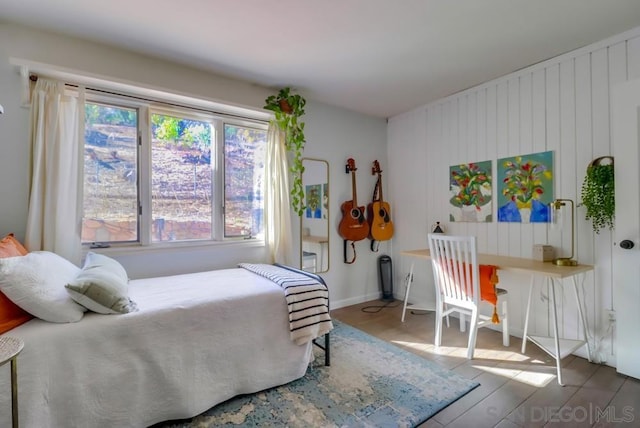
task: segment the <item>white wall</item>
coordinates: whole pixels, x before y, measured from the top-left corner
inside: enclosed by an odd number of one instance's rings
[[[393,246],[394,259],[400,259],[401,250],[426,247],[426,235],[431,224],[441,220],[450,234],[476,234],[481,252],[530,258],[533,244],[546,243],[570,252],[570,234],[567,230],[551,231],[543,224],[489,223],[452,223],[448,216],[449,165],[492,159],[495,177],[497,158],[550,150],[554,151],[555,197],[568,198],[579,203],[581,186],[588,163],[594,158],[611,154],[610,91],[616,83],[640,77],[640,27],[621,35],[563,55],[421,107],[391,119],[388,128],[388,152],[391,174],[389,198],[395,208],[396,235]],[[607,230],[595,234],[585,216],[584,207],[578,207],[576,217],[576,257],[580,263],[596,265],[595,274],[587,276],[581,289],[585,291],[589,329],[596,334],[597,358],[615,366],[611,334],[607,334],[608,323],[603,318],[605,309],[612,307],[612,233]],[[500,274],[500,286],[508,289],[512,328],[515,334],[522,334],[528,277]],[[572,289],[568,280],[564,287],[561,335],[578,339],[578,316]],[[546,293],[538,286],[534,290],[534,330],[547,335],[548,319]],[[433,287],[429,266],[421,265],[417,272],[416,298],[429,298]],[[396,272],[397,279],[407,269],[408,261],[402,260],[402,270]],[[497,219],[495,202],[492,217]],[[622,201],[618,201],[618,209],[624,209]]]
[[[17,58],[76,71],[90,76],[214,101],[218,101],[261,110],[265,99],[273,91],[252,84],[214,75],[168,62],[78,39],[47,33],[17,25],[0,23],[0,102],[5,108],[5,114],[0,117],[0,195],[3,201],[0,205],[0,234],[15,232],[20,239],[24,237],[28,204],[28,140],[29,110],[21,107],[21,79],[15,67],[9,63],[10,58]],[[375,263],[378,254],[372,253],[364,242],[358,244],[358,259],[356,265],[347,265],[342,262],[342,241],[337,232],[337,224],[340,218],[340,203],[351,196],[351,180],[343,171],[347,158],[354,157],[361,166],[358,184],[360,196],[370,194],[375,181],[368,173],[372,160],[377,159],[384,165],[386,161],[386,124],[383,120],[308,101],[305,118],[307,143],[305,156],[329,160],[331,187],[330,198],[331,216],[330,271],[323,275],[331,289],[333,307],[362,301],[371,297],[378,297]],[[265,259],[264,247],[233,245],[201,247],[177,251],[118,254],[114,256],[124,264],[132,278],[160,275],[234,266],[241,261],[261,261]],[[299,224],[296,216],[291,233],[299,240]]]
[[[307,104],[305,134],[307,141],[305,156],[327,160],[329,164],[330,198],[329,234],[330,238],[330,261],[329,272],[322,274],[331,288],[331,303],[334,308],[381,297],[377,276],[377,259],[379,255],[389,253],[389,242],[381,244],[378,253],[371,252],[368,239],[356,243],[357,260],[354,264],[348,265],[343,262],[343,242],[338,233],[338,225],[342,217],[340,207],[343,202],[352,199],[351,176],[344,171],[348,158],[352,157],[356,162],[358,205],[365,205],[370,201],[376,178],[371,173],[372,162],[378,159],[384,169],[387,161],[386,144],[386,121],[350,112],[322,104],[311,102]]]

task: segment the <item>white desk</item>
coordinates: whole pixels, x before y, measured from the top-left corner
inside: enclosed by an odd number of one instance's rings
[[[321,236],[307,235],[302,237],[302,241],[309,243],[318,244],[320,248],[320,254],[319,267],[318,271],[322,271],[326,270],[324,266],[324,260],[325,244],[329,244],[329,240],[328,236]],[[328,245],[327,248],[328,250]]]
[[[529,340],[541,348],[556,360],[558,383],[562,386],[561,360],[584,345],[587,346],[588,358],[591,362],[591,350],[587,337],[587,325],[582,302],[579,296],[576,277],[581,276],[584,280],[584,274],[595,269],[590,265],[564,266],[557,266],[550,262],[544,262],[528,259],[478,253],[478,263],[497,266],[499,270],[531,275],[521,352],[525,353],[527,340]],[[557,280],[562,286],[564,278],[571,278],[575,294],[579,314],[582,325],[583,340],[563,339],[559,337],[558,329],[557,308],[555,298],[555,287]],[[550,298],[552,309],[553,337],[529,335],[528,328],[532,294],[535,276],[542,276],[551,288]],[[428,249],[402,251],[400,255],[430,260],[430,253]]]

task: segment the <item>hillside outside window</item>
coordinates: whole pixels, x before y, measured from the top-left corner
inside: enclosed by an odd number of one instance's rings
[[[220,241],[228,239],[248,239],[263,238],[264,159],[266,146],[267,124],[181,107],[166,107],[125,97],[88,95],[85,107],[82,243],[114,244],[139,243],[143,245],[191,241]]]

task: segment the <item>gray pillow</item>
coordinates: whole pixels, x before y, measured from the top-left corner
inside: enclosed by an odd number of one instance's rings
[[[128,298],[128,277],[125,269],[119,262],[107,256],[89,251],[83,267],[73,281],[66,285],[67,291],[73,300],[91,311],[103,314],[110,314],[127,313],[137,311],[137,305]]]

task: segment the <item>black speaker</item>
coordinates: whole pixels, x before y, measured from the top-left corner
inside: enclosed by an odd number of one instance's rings
[[[378,275],[379,285],[382,292],[382,300],[394,300],[393,293],[393,278],[392,261],[390,256],[385,255],[381,255],[378,259]]]

